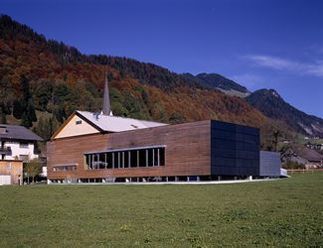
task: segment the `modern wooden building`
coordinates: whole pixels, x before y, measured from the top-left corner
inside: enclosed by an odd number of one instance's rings
[[[210,179],[220,176],[242,177],[253,176],[259,176],[259,129],[215,121],[201,121],[190,123],[146,128],[112,133],[104,130],[94,133],[76,136],[61,137],[60,132],[47,145],[48,179],[52,181],[86,182],[117,181],[185,180]],[[81,114],[77,111],[72,119]]]
[[[174,125],[168,125],[160,123],[112,116],[106,96],[108,95],[106,82],[104,111],[100,114],[81,111],[77,111],[73,114],[69,118],[53,136],[47,144],[48,183],[79,182],[122,182],[155,181],[177,181],[210,180],[222,178],[241,178],[267,176],[260,173],[260,144],[259,129],[230,123],[210,120]]]

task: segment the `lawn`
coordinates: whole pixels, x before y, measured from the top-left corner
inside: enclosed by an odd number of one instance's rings
[[[154,185],[146,186],[112,185],[85,185],[71,186],[67,185],[35,186],[0,186],[0,247],[217,247],[221,246],[248,247],[278,246],[283,247],[323,247],[323,173],[294,175],[290,179],[268,182],[227,185]]]

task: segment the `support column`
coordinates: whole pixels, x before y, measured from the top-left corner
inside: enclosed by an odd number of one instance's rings
[[[91,156],[91,160],[90,169],[93,169],[93,167],[95,159],[95,154],[92,154]]]
[[[117,162],[118,168],[122,167],[120,165],[120,152],[117,152],[117,158],[118,156],[117,160],[118,158],[118,164]]]
[[[125,152],[122,152],[122,168],[125,168],[125,155],[124,157],[125,153],[124,155]]]
[[[153,148],[152,151],[152,165],[155,166],[155,148]]]
[[[146,167],[148,167],[148,149],[145,150],[146,156]]]
[[[157,152],[157,166],[160,166],[160,150],[158,147]]]

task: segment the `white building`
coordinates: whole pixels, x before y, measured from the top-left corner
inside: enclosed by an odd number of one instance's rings
[[[37,141],[42,141],[42,138],[26,128],[22,126],[12,125],[8,125],[0,124],[0,160],[17,160],[28,161],[33,159],[38,158],[38,154],[35,151],[35,145]]]

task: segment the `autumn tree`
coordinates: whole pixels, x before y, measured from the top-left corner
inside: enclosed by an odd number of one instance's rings
[[[38,159],[33,159],[26,163],[25,163],[24,167],[24,171],[27,178],[29,184],[29,179],[31,176],[32,180],[32,183],[36,182],[35,181],[35,177],[39,175],[42,171],[42,167],[41,164]]]

